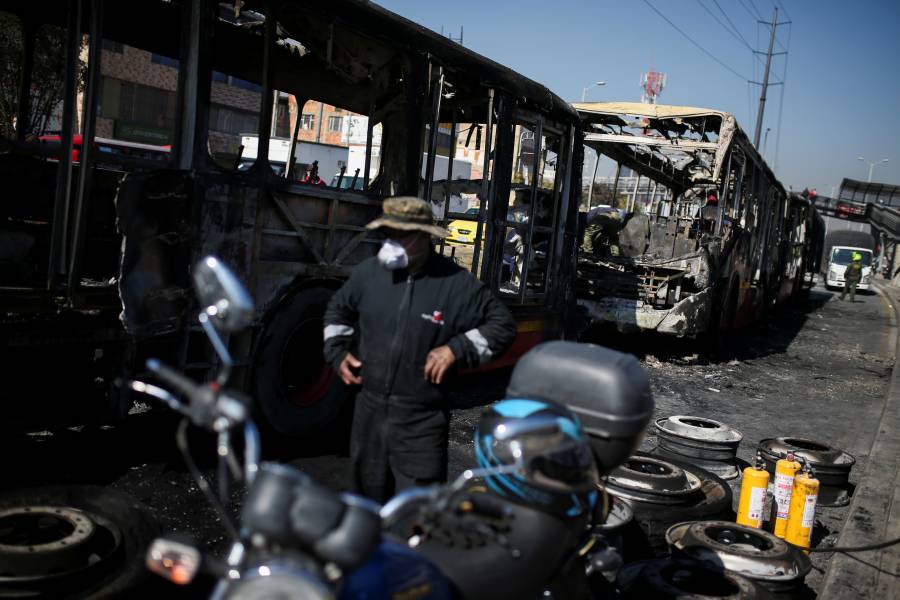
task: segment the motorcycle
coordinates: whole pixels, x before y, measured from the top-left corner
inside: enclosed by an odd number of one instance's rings
[[[249,398],[226,387],[233,362],[221,335],[240,331],[253,321],[254,303],[237,278],[215,257],[206,257],[192,272],[201,310],[197,318],[222,363],[215,380],[201,385],[152,358],[146,368],[160,384],[131,381],[132,390],[154,397],[184,416],[176,435],[177,444],[199,488],[217,512],[232,542],[224,559],[213,558],[178,536],[156,538],[147,551],[147,568],[174,583],[187,585],[203,573],[216,579],[211,598],[224,600],[278,596],[315,599],[408,598],[466,598],[589,597],[606,593],[604,573],[615,571],[621,562],[616,549],[607,544],[602,529],[611,502],[599,486],[599,477],[626,460],[638,445],[654,408],[647,378],[634,358],[601,347],[565,342],[544,343],[521,358],[511,378],[506,398],[485,410],[476,432],[475,450],[478,467],[464,471],[452,484],[405,490],[382,506],[356,495],[331,491],[291,466],[260,461],[260,435],[251,417]],[[195,464],[186,440],[190,423],[217,435],[218,496]],[[234,478],[246,486],[239,527],[227,510],[228,482]],[[243,462],[231,444],[238,431],[243,435]]]

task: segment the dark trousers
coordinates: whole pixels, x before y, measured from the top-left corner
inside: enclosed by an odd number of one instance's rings
[[[445,482],[447,473],[447,455],[449,420],[449,412],[442,401],[424,402],[420,399],[398,396],[386,396],[363,390],[356,397],[350,448],[353,491],[383,504],[398,491],[411,487]]]
[[[843,300],[848,291],[850,295],[850,301],[855,303],[855,296],[857,285],[859,284],[859,280],[845,280],[844,287],[839,299]]]

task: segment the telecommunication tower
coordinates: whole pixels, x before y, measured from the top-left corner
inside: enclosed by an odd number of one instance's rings
[[[666,85],[667,77],[665,73],[651,70],[641,75],[641,87],[643,91],[641,99],[641,103],[655,104],[658,96],[662,91]]]

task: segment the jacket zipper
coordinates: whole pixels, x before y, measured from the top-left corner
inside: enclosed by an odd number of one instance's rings
[[[398,309],[398,316],[396,332],[392,341],[389,354],[390,358],[388,363],[390,370],[389,376],[386,380],[387,386],[384,392],[386,396],[390,395],[393,389],[397,373],[399,369],[399,356],[397,352],[398,348],[401,344],[407,328],[408,320],[405,313],[408,313],[411,298],[413,283],[413,279],[412,275],[407,275],[406,284],[403,297]]]

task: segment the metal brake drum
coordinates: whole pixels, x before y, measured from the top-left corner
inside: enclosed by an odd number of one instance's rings
[[[807,461],[814,471],[815,476],[820,482],[818,506],[846,506],[850,500],[850,491],[849,476],[856,459],[849,453],[819,441],[796,437],[779,437],[761,440],[758,448],[765,462],[767,471],[774,475],[776,461],[786,457],[789,452]]]
[[[692,558],[736,572],[763,585],[774,593],[793,592],[802,587],[804,579],[811,569],[811,561],[805,553],[769,532],[726,521],[695,521],[673,525],[665,535],[673,556]]]
[[[97,514],[67,506],[33,505],[0,510],[0,596],[8,588],[60,581],[69,577],[87,577],[88,572],[102,574],[119,551],[123,535],[113,523]]]
[[[686,559],[655,559],[631,563],[620,570],[617,580],[617,584],[622,593],[621,597],[625,599],[640,599],[669,600],[689,598],[693,600],[714,599],[741,600],[769,600],[774,598],[767,589],[740,575],[720,568],[713,568],[702,562]]]
[[[738,431],[721,422],[701,417],[678,415],[658,419],[655,423],[658,439],[656,453],[664,457],[679,459],[694,464],[715,474],[724,479],[735,479],[740,472],[736,464],[736,454],[743,435]]]
[[[606,489],[620,497],[640,502],[669,505],[691,505],[703,498],[702,483],[699,477],[670,462],[648,456],[634,455],[611,473],[606,481]]]

